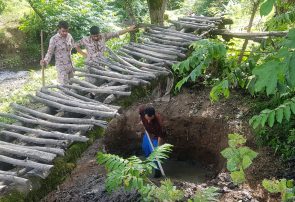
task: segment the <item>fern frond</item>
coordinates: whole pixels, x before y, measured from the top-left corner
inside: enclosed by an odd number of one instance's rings
[[[173,145],[169,144],[165,144],[163,145],[162,145],[156,148],[155,149],[145,161],[146,162],[154,162],[156,158],[158,161],[162,162],[162,160],[167,159],[169,156],[168,155],[172,150]]]
[[[97,155],[97,162],[102,165],[104,165],[109,172],[125,167],[128,165],[129,161],[120,157],[116,155],[110,154],[105,154],[101,152],[98,152]]]
[[[270,127],[272,127],[276,120],[278,123],[282,123],[283,118],[284,119],[287,121],[289,121],[291,117],[292,114],[295,114],[295,97],[294,97],[286,101],[285,102],[285,103],[272,110],[270,109],[266,109],[264,110],[258,115],[253,116],[250,120],[249,123],[254,129],[258,127],[258,126],[263,127],[264,127],[267,122]]]

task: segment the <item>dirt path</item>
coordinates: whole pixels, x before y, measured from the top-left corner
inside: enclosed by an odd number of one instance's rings
[[[105,188],[105,170],[100,166],[96,162],[96,153],[100,150],[102,145],[101,140],[96,140],[93,145],[89,147],[78,162],[78,165],[64,183],[59,186],[57,190],[50,193],[45,198],[40,201],[45,202],[63,202],[67,201],[76,202],[104,202],[109,201],[111,202],[130,201],[134,202],[139,201],[139,195],[135,192],[126,192],[121,189],[113,193],[108,193]]]

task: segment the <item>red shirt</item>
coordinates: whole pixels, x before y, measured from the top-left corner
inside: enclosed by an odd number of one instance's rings
[[[140,107],[139,110],[140,117],[143,124],[145,128],[149,134],[151,138],[156,139],[159,137],[163,138],[164,134],[163,129],[163,121],[162,116],[158,113],[156,113],[155,118],[149,122],[145,119],[145,113],[144,115],[145,107]]]

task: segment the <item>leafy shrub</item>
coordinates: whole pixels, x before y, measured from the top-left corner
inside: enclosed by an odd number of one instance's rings
[[[6,7],[6,4],[4,0],[0,0],[0,14],[3,12]]]
[[[183,85],[187,82],[191,80],[191,81],[195,82],[198,77],[205,75],[208,68],[213,62],[222,63],[226,55],[226,50],[225,45],[217,41],[205,40],[201,40],[193,43],[189,46],[194,50],[189,58],[183,61],[172,66],[173,70],[177,73],[181,80],[176,84],[176,90],[180,90]]]
[[[74,38],[75,39],[81,38],[81,37],[89,34],[89,28],[93,25],[99,25],[103,31],[107,28],[106,23],[111,23],[113,19],[108,18],[111,14],[107,8],[107,1],[80,0],[64,0],[62,1],[58,0],[42,1],[36,0],[32,0],[31,5],[37,13],[33,12],[25,17],[23,19],[20,28],[22,30],[28,34],[33,38],[39,38],[39,33],[42,28],[48,35],[52,35],[55,31],[57,29],[57,25],[60,20],[64,20],[70,23],[70,31]]]
[[[252,161],[258,154],[249,148],[245,146],[242,146],[246,143],[246,139],[241,135],[237,134],[229,134],[228,136],[229,142],[228,140],[229,147],[225,149],[221,152],[222,156],[227,159],[227,169],[232,173],[230,174],[232,179],[235,184],[240,184],[246,181],[244,170],[248,168],[252,163]]]
[[[217,198],[219,194],[218,192],[217,194],[218,188],[214,187],[209,187],[204,190],[202,191],[197,191],[197,192],[193,198],[194,199],[189,199],[188,202],[209,202],[220,201]]]
[[[282,202],[286,202],[288,201],[290,202],[295,200],[295,189],[293,180],[288,180],[284,179],[278,180],[268,180],[264,179],[262,183],[263,187],[271,193],[281,193],[281,198]]]

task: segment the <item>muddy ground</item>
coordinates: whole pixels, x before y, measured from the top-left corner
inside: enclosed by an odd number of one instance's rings
[[[249,106],[251,102],[250,98],[237,92],[233,92],[230,99],[213,104],[209,101],[209,89],[202,88],[185,90],[181,93],[173,97],[167,102],[157,102],[150,98],[146,98],[137,102],[136,104],[124,110],[121,116],[111,121],[104,139],[96,141],[84,154],[77,166],[69,178],[55,190],[41,201],[136,201],[140,199],[136,192],[130,193],[120,190],[108,195],[104,187],[105,173],[103,168],[97,165],[95,157],[96,152],[104,148],[108,152],[119,154],[123,156],[140,155],[140,141],[143,130],[139,124],[138,107],[142,105],[152,105],[164,116],[167,133],[165,141],[174,145],[174,149],[171,158],[178,160],[192,160],[201,162],[214,172],[207,182],[198,185],[181,181],[177,183],[178,187],[182,188],[187,192],[191,192],[186,195],[190,196],[198,189],[211,185],[219,187],[221,195],[219,201],[277,201],[277,196],[268,195],[261,187],[261,181],[265,178],[269,178],[281,175],[283,169],[283,165],[273,153],[273,152],[266,148],[258,148],[254,143],[254,138],[248,123],[248,117],[251,110]],[[220,156],[220,151],[227,146],[227,134],[236,132],[245,135],[248,139],[248,145],[260,154],[254,161],[252,166],[247,172],[248,183],[238,188],[232,184],[228,176],[224,171],[225,160]]]

